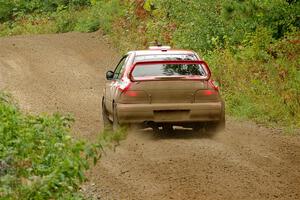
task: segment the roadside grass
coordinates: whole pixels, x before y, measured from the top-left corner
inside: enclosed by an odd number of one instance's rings
[[[227,110],[229,114],[241,118],[249,118],[259,123],[271,126],[282,126],[287,130],[292,129],[296,129],[300,127],[300,81],[299,60],[300,46],[292,43],[293,39],[295,39],[295,35],[289,35],[285,38],[272,44],[269,44],[267,48],[272,53],[262,52],[265,57],[261,58],[262,56],[256,48],[251,46],[234,53],[230,49],[222,50],[217,50],[206,56],[206,58],[212,67],[214,73],[214,77],[220,84],[227,103]],[[255,54],[248,57],[247,54]],[[272,57],[276,54],[276,58]]]
[[[105,148],[115,148],[126,135],[124,129],[114,133],[105,131],[99,135],[99,139],[93,143],[84,142],[80,140],[73,139],[70,133],[70,128],[74,120],[71,117],[58,114],[50,115],[31,115],[23,114],[9,95],[1,92],[0,95],[0,199],[64,199],[84,199],[78,191],[81,183],[86,180],[84,173],[91,164],[95,164],[101,157]]]

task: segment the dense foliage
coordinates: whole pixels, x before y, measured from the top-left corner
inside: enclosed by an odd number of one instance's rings
[[[56,0],[52,1],[36,0],[14,0],[10,1],[4,0],[0,0],[0,36],[27,34],[59,33],[61,33],[72,31],[89,32],[98,30],[101,23],[101,29],[110,30],[111,20],[117,15],[122,12],[117,4],[120,1],[114,0],[108,4],[101,0]]]
[[[85,180],[84,172],[88,167],[90,158],[97,160],[101,155],[103,144],[113,141],[119,141],[121,134],[104,134],[97,144],[85,144],[84,142],[72,139],[69,133],[71,118],[56,114],[52,116],[32,116],[22,114],[19,109],[15,106],[7,95],[0,93],[0,199],[81,199],[77,191],[81,182]]]
[[[245,38],[245,34],[255,32],[258,28],[263,27],[269,30],[271,35],[276,39],[283,37],[288,32],[292,31],[295,27],[300,28],[299,20],[300,6],[300,2],[289,2],[282,0],[265,0],[261,1],[253,0],[247,1],[233,0],[222,0],[190,1],[189,3],[185,3],[179,0],[174,0],[158,1],[152,0],[152,3],[157,6],[158,12],[162,12],[163,19],[167,21],[173,21],[177,25],[173,35],[173,42],[186,48],[191,48],[199,51],[210,50],[214,48],[216,42],[223,47],[226,43],[230,45],[240,44]],[[155,9],[153,12],[155,16]]]
[[[61,9],[65,7],[72,7],[77,8],[81,6],[85,6],[90,5],[90,2],[85,0],[53,0],[49,1],[39,0],[13,0],[9,1],[5,0],[0,0],[0,21],[5,22],[3,21],[13,20],[25,14],[40,13],[50,12],[54,12],[58,9]]]

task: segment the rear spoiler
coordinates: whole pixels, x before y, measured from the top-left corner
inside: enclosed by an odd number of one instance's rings
[[[134,69],[137,65],[144,65],[161,64],[199,64],[203,66],[205,71],[207,75],[202,78],[201,76],[201,80],[209,80],[211,77],[211,72],[206,62],[204,61],[199,61],[181,60],[175,61],[146,61],[138,62],[134,63],[132,67],[129,70],[129,79],[133,81],[132,73]]]

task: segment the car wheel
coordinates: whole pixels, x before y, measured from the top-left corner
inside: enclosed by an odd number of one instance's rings
[[[193,132],[200,132],[201,128],[202,130],[203,124],[202,126],[200,125],[194,125],[192,128]]]
[[[102,101],[102,114],[104,129],[111,129],[112,125],[112,123],[109,119],[107,110],[105,106],[104,99]]]
[[[112,125],[113,131],[117,131],[120,127],[120,126],[117,114],[117,106],[114,102],[113,109],[113,120]]]
[[[218,132],[224,130],[225,128],[225,109],[224,102],[222,102],[222,110],[220,120],[215,122],[207,122],[205,126],[205,132],[207,136],[212,137]]]
[[[220,130],[221,131],[225,129],[225,122],[226,124],[225,120],[226,122],[225,117],[225,103],[223,100],[222,105],[222,107],[221,118],[219,122],[218,122],[216,126],[217,130]]]

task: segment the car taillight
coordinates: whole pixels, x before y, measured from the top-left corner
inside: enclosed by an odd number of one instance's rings
[[[129,103],[134,103],[138,104],[143,103],[149,103],[149,97],[145,91],[137,90],[126,90],[121,93],[120,99],[120,103],[131,104]]]
[[[204,96],[209,96],[214,95],[218,92],[217,91],[211,90],[203,90],[202,93]]]
[[[212,88],[212,89],[199,90],[195,92],[195,103],[204,102],[220,101],[219,100],[219,92],[216,90]]]

